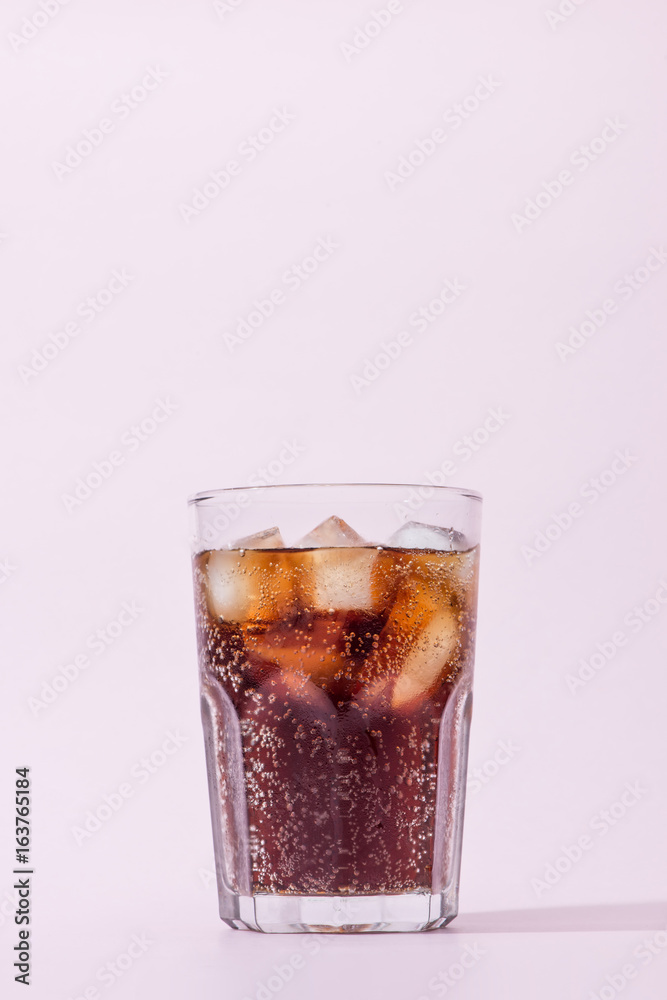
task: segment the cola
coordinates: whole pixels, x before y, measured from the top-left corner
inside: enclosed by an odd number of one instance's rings
[[[385,545],[370,545],[338,518],[331,518],[294,547],[285,547],[278,529],[272,527],[226,549],[207,549],[193,557],[201,692],[214,829],[222,848],[218,876],[233,894],[255,894],[365,896],[441,891],[447,863],[447,820],[449,799],[459,794],[467,735],[461,722],[471,689],[479,551],[456,532],[425,526],[405,526]]]

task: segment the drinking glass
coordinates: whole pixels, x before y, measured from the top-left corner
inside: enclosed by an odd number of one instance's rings
[[[441,927],[456,917],[471,705],[482,497],[473,491],[440,487],[356,484],[254,487],[200,493],[189,501],[193,517],[193,566],[202,712],[221,919],[232,927],[271,932],[417,931]]]

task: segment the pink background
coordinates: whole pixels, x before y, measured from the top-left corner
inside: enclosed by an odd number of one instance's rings
[[[0,970],[6,996],[24,995],[13,979],[13,768],[29,765],[34,783],[33,998],[208,998],[425,997],[657,998],[667,985],[664,674],[666,609],[663,334],[667,283],[667,211],[664,198],[667,11],[651,0],[479,0],[474,3],[229,0],[5,1],[0,16],[3,170],[0,228],[4,364],[0,381],[5,481],[0,547],[4,669],[0,814]],[[272,482],[437,480],[481,490],[485,498],[479,638],[470,766],[478,772],[467,802],[460,917],[442,934],[324,940],[237,934],[219,924],[212,880],[212,850],[197,691],[185,496],[199,489],[247,484],[268,468]],[[75,830],[123,785],[127,796],[100,829],[82,841]],[[273,312],[243,340],[238,323],[273,295]],[[541,881],[567,848],[576,861],[545,889]],[[475,962],[456,981],[464,948]],[[428,306],[449,282],[448,305]],[[122,975],[99,970],[119,961]]]

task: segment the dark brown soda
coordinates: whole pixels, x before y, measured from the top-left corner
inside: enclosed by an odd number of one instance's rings
[[[247,831],[253,892],[292,894],[391,894],[431,890],[440,723],[450,693],[470,679],[477,573],[477,549],[462,553],[352,547],[331,549],[228,550],[203,552],[195,558],[198,637],[202,690],[212,722],[223,822],[229,837]],[[232,711],[239,723],[229,726]]]

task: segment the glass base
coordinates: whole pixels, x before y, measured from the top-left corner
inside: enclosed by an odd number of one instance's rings
[[[443,927],[458,915],[454,895],[426,893],[400,895],[318,896],[303,896],[264,894],[235,897],[234,914],[226,913],[221,914],[223,920],[229,927],[270,933],[358,933],[423,931]]]

